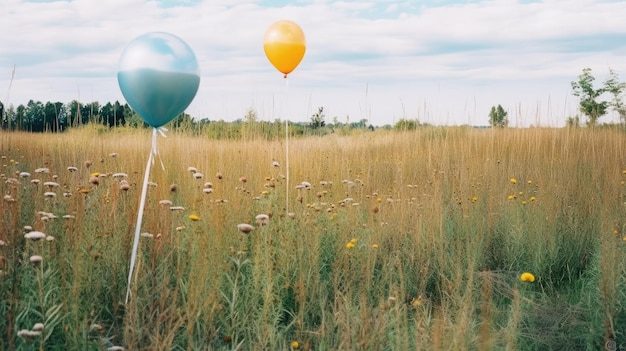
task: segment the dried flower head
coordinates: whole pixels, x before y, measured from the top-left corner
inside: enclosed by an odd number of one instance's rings
[[[255,217],[256,221],[257,224],[261,226],[266,225],[270,222],[269,221],[270,217],[266,214],[260,214]]]
[[[24,235],[24,238],[27,239],[35,241],[46,238],[46,234],[42,232],[36,231],[30,231]]]
[[[238,230],[245,234],[248,234],[255,229],[252,225],[244,223],[242,223],[237,225]]]
[[[36,265],[40,264],[43,260],[42,256],[38,255],[35,255],[31,256],[29,260],[30,260],[31,264]]]

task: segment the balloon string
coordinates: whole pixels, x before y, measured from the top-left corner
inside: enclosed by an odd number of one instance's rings
[[[152,163],[153,166],[154,162],[154,157],[155,159],[157,155],[158,156],[162,169],[165,170],[165,168],[162,160],[158,152],[156,137],[154,137],[152,141],[152,152],[154,156]],[[166,138],[168,136],[164,133],[169,130],[164,127],[155,128],[155,129],[162,137]]]
[[[285,147],[286,169],[286,214],[289,215],[289,169],[289,132],[288,115],[287,111],[285,119]],[[288,81],[286,73],[284,77],[285,79],[285,97],[286,105],[288,102],[288,96],[289,86]],[[288,111],[288,109],[285,110]]]
[[[137,255],[140,233],[140,229],[143,217],[149,179],[150,166],[154,163],[154,157],[157,153],[156,143],[157,137],[157,128],[154,127],[152,137],[152,146],[146,167],[145,172],[137,219],[134,238],[128,277],[128,284],[125,303],[128,303],[131,287],[131,281]]]

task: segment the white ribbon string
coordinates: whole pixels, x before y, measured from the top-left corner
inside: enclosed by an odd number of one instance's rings
[[[157,132],[166,138],[165,132],[167,129],[160,127],[160,128],[153,128],[151,149],[148,161],[146,166],[139,207],[132,251],[131,255],[131,259],[128,277],[128,283],[125,303],[128,303],[131,289],[131,281],[137,256],[138,247],[140,235],[140,231],[142,222],[148,186],[150,169],[154,162],[155,157],[158,155],[157,142]],[[164,171],[165,169],[162,160],[159,155],[159,160]]]

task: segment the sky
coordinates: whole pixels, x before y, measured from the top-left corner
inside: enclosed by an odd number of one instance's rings
[[[249,109],[256,110],[259,120],[273,121],[277,119],[307,122],[319,107],[324,107],[327,122],[356,122],[366,118],[373,125],[393,124],[402,119],[414,119],[435,125],[487,125],[490,107],[500,104],[507,110],[511,126],[563,126],[567,118],[578,113],[578,98],[572,95],[571,84],[586,67],[591,68],[599,87],[611,68],[626,82],[626,1],[592,0],[488,0],[434,0],[412,1],[371,0],[64,0],[2,0],[3,13],[0,19],[0,102],[16,106],[32,99],[36,101],[125,102],[117,81],[120,55],[128,43],[140,35],[155,31],[171,33],[183,39],[193,50],[200,66],[201,80],[198,92],[186,112],[196,118],[230,121],[243,118]],[[303,29],[306,39],[306,53],[300,65],[285,80],[266,58],[263,49],[263,37],[270,24],[283,19],[293,20]],[[615,113],[601,118],[600,122],[618,121]]]

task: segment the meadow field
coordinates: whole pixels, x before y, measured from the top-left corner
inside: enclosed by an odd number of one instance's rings
[[[89,127],[60,134],[1,133],[0,140],[2,202],[0,206],[0,350],[377,350],[626,350],[626,134],[619,130],[583,128],[477,129],[458,127],[427,127],[405,132],[383,131],[289,139],[289,173],[284,142],[252,137],[240,140],[216,140],[174,132],[158,138],[159,152],[152,167],[130,299],[125,303],[130,258],[145,167],[150,151],[150,131],[119,128],[104,132]]]

